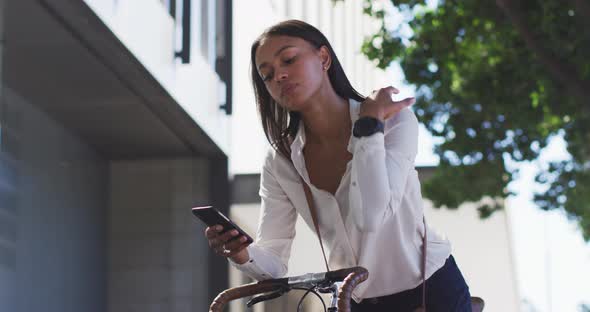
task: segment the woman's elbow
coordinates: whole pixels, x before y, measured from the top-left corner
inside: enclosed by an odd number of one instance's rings
[[[384,202],[383,206],[381,206],[386,208],[384,209],[376,210],[370,211],[372,210],[367,210],[364,215],[363,230],[366,232],[374,232],[378,230],[383,223],[385,219],[386,210],[388,205]]]
[[[388,193],[377,201],[373,201],[372,207],[379,207],[382,209],[373,209],[375,210],[366,209],[363,218],[363,230],[366,232],[374,232],[378,230],[380,226],[384,223],[386,216],[394,213],[396,208],[399,206],[399,200],[397,200],[389,193]]]

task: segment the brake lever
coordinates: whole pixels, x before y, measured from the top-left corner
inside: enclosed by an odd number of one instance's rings
[[[265,301],[274,299],[279,297],[289,291],[289,288],[285,287],[282,287],[282,288],[273,292],[266,294],[264,294],[254,297],[245,304],[249,308],[253,306],[255,304]]]
[[[329,285],[320,286],[322,287],[317,287],[318,292],[323,293],[336,293],[338,290],[338,286],[334,283],[333,283]]]

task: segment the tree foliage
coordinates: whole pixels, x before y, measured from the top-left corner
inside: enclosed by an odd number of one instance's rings
[[[535,202],[542,210],[562,209],[579,222],[586,240],[590,239],[590,5],[586,0],[504,0],[488,1],[466,0],[440,0],[437,5],[428,7],[426,1],[410,0],[392,0],[393,5],[406,19],[398,25],[390,25],[391,17],[386,10],[367,0],[364,11],[379,21],[382,27],[365,41],[361,50],[380,67],[385,68],[395,61],[399,61],[407,81],[417,87],[416,114],[433,136],[445,139],[434,148],[441,161],[433,178],[424,184],[424,194],[438,206],[457,207],[462,203],[488,197],[496,199],[495,203],[482,204],[478,209],[483,218],[502,208],[502,199],[510,195],[506,185],[517,177],[517,171],[509,166],[513,162],[536,160],[552,136],[561,135],[567,143],[568,160],[552,163],[535,178],[548,186],[547,190],[535,195]]]

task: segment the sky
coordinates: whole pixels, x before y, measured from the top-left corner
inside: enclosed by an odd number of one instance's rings
[[[567,155],[565,142],[559,137],[555,137],[543,151],[538,161],[529,163],[513,164],[521,170],[520,178],[510,184],[508,188],[519,193],[507,199],[507,213],[511,222],[519,295],[528,301],[534,309],[523,308],[523,311],[578,311],[578,306],[583,302],[590,304],[590,289],[587,285],[590,280],[590,245],[584,242],[580,232],[575,223],[570,221],[559,211],[544,212],[535,207],[532,198],[534,190],[543,186],[535,185],[534,178],[538,168],[550,160],[564,159]],[[256,113],[251,87],[248,83],[235,86],[234,96],[239,95],[240,99],[234,98],[234,119],[232,123],[232,149],[230,163],[230,174],[259,173],[264,155],[268,148]],[[276,22],[270,6],[251,5],[259,19],[264,19],[255,23],[243,23],[238,17],[234,16],[235,23],[241,25],[240,34],[234,40],[234,51],[248,51],[251,43],[263,28]],[[419,136],[419,149],[415,166],[434,166],[438,164],[438,157],[432,153],[436,141],[421,125]],[[414,95],[414,87],[404,84],[403,73],[397,64],[393,64],[387,71],[393,85],[401,91],[393,100],[397,100]],[[248,55],[234,54],[234,78],[249,80]]]

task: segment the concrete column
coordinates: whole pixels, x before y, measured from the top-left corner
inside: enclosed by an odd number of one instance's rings
[[[209,192],[211,204],[227,216],[229,216],[230,198],[230,187],[228,177],[228,161],[226,157],[217,157],[209,160]],[[209,274],[208,281],[209,291],[208,302],[212,302],[219,292],[229,287],[228,261],[209,251]]]
[[[8,133],[8,128],[6,124],[6,105],[4,93],[4,81],[0,81],[0,311],[16,311],[17,294],[14,286],[16,283],[16,263],[17,213],[15,201],[15,167],[13,161],[6,150],[6,142],[5,138]],[[0,77],[3,77],[2,72],[4,57],[5,40],[4,31],[5,27],[4,10],[6,0],[0,0]]]
[[[108,237],[109,254],[108,281],[108,312],[132,311],[160,311],[181,312],[206,311],[209,304],[210,289],[208,284],[211,268],[208,246],[203,234],[203,227],[190,211],[193,206],[212,204],[209,193],[210,170],[208,159],[160,159],[152,160],[112,161],[110,168],[110,193]]]

